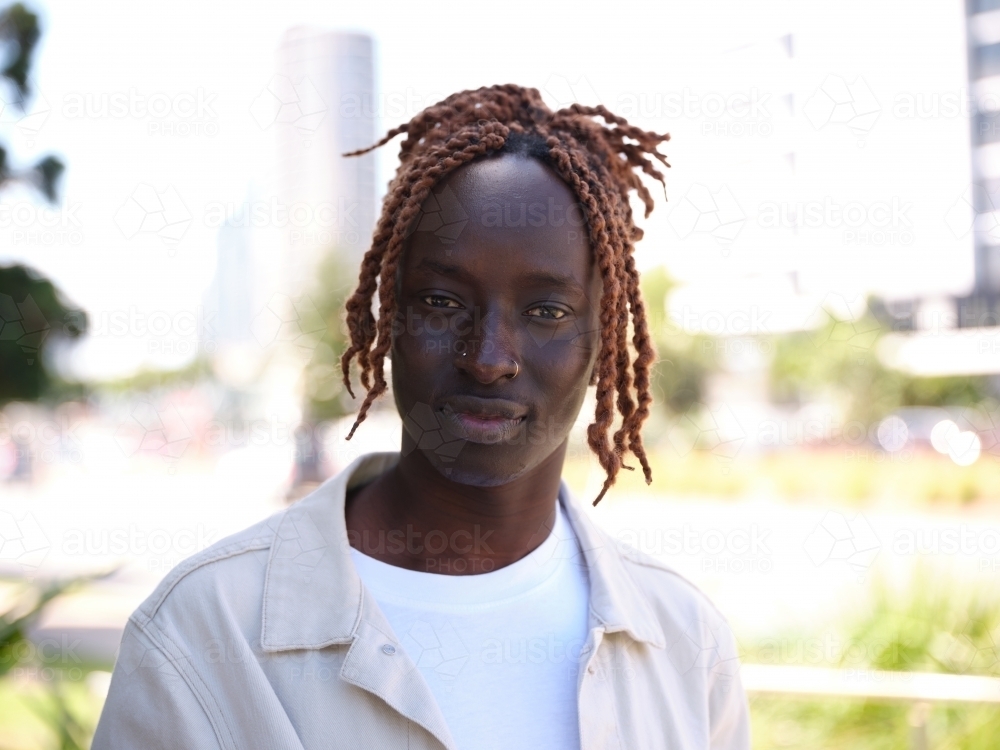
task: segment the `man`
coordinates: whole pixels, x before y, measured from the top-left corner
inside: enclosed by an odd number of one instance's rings
[[[587,438],[608,476],[595,504],[613,483],[628,450],[652,480],[639,432],[649,407],[648,370],[653,360],[632,252],[639,236],[627,199],[635,190],[651,210],[652,202],[635,169],[663,181],[652,160],[665,136],[640,131],[600,107],[549,111],[535,90],[510,85],[460,92],[422,113],[383,140],[405,132],[400,165],[347,311],[352,341],[343,359],[345,384],[355,358],[367,393],[354,429],[386,388],[384,360],[391,355],[392,394],[404,423],[400,452],[365,456],[288,510],[191,558],[171,573],[128,623],[94,748],[105,748],[583,748],[749,748],[749,727],[733,639],[723,618],[700,592],[665,566],[617,544],[595,527],[560,482],[569,436],[590,384],[596,385],[597,410]],[[630,318],[635,356],[627,348]],[[616,409],[621,425],[609,438]],[[376,290],[380,315],[371,313]]]

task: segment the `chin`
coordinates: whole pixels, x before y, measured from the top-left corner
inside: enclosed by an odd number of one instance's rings
[[[504,485],[517,480],[541,463],[546,457],[533,456],[534,460],[530,460],[526,457],[496,456],[476,456],[468,454],[483,452],[487,453],[494,449],[490,447],[467,444],[461,454],[453,461],[443,461],[431,451],[424,452],[433,467],[444,477],[459,484],[481,487],[495,487]]]

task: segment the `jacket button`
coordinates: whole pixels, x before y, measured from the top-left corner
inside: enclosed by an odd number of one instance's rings
[[[594,674],[595,670],[595,666],[592,664],[588,666],[587,670],[589,674]]]
[[[387,655],[392,655],[396,653],[396,648],[391,644],[385,644],[382,648],[382,652]]]

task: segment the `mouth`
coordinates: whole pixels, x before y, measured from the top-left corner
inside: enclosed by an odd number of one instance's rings
[[[439,411],[447,429],[457,437],[479,444],[494,444],[510,439],[527,419],[527,409],[523,405],[504,399],[492,399],[467,396],[456,396],[446,400]]]

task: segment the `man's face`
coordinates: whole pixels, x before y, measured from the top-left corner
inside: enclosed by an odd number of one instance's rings
[[[392,381],[396,403],[404,422],[402,450],[405,457],[417,449],[444,475],[465,485],[488,486],[504,485],[538,466],[564,444],[584,399],[598,349],[601,282],[588,241],[582,211],[570,189],[552,170],[535,159],[502,154],[465,165],[436,186],[402,255],[397,285],[398,312],[391,355]]]

